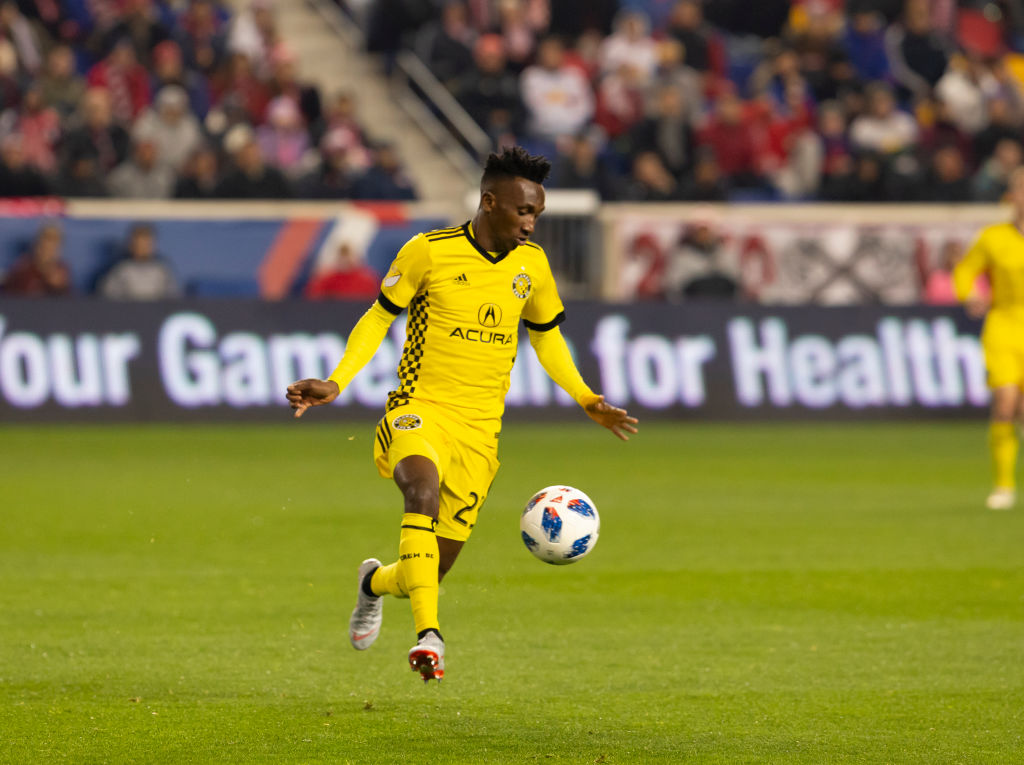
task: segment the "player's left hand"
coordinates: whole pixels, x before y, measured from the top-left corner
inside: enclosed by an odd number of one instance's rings
[[[615,436],[625,441],[629,440],[627,433],[637,434],[638,430],[635,426],[638,422],[636,418],[629,416],[626,410],[612,406],[606,402],[603,395],[598,395],[596,399],[586,405],[584,409],[588,416],[597,423],[610,430]]]

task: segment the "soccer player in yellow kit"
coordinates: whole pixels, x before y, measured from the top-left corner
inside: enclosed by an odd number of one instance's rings
[[[1007,193],[1015,212],[1014,222],[986,227],[954,270],[954,282],[957,295],[972,316],[985,318],[981,339],[993,398],[989,431],[989,443],[994,471],[994,487],[985,504],[992,510],[1010,510],[1016,503],[1015,470],[1019,444],[1018,426],[1024,413],[1024,170],[1019,169],[1011,177]],[[984,272],[991,283],[991,298],[986,298],[976,290],[975,281]]]
[[[489,157],[482,176],[479,209],[472,220],[462,225],[417,235],[401,248],[383,281],[379,297],[351,331],[343,358],[327,380],[305,379],[288,386],[287,397],[298,418],[310,407],[331,403],[373,355],[397,315],[408,306],[406,340],[398,371],[400,386],[388,396],[385,414],[375,431],[374,460],[381,476],[393,479],[404,496],[398,560],[388,566],[370,557],[358,569],[358,600],[350,621],[350,639],[355,649],[366,650],[379,635],[383,594],[410,598],[418,642],[408,653],[409,664],[426,680],[444,678],[444,645],[438,618],[438,583],[450,569],[472,530],[498,468],[497,445],[509,376],[516,354],[520,319],[529,330],[530,341],[547,373],[581,405],[589,416],[625,441],[638,421],[593,392],[581,378],[558,326],[566,318],[544,250],[529,240],[546,199],[542,185],[551,163],[517,147]]]

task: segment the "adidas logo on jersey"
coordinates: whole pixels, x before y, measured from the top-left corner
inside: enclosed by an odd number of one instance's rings
[[[470,283],[464,272],[458,276],[454,278],[454,281],[459,284],[466,285],[468,286]]]

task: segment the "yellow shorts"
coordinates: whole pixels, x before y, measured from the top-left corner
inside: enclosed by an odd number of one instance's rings
[[[989,387],[993,389],[1010,386],[1014,386],[1024,390],[1024,348],[984,343],[983,346]]]
[[[440,478],[440,506],[436,531],[439,536],[459,541],[468,539],[498,468],[496,422],[489,430],[468,426],[442,410],[421,402],[411,402],[388,412],[375,428],[374,461],[382,478],[391,478],[395,467],[402,459],[414,455],[428,457],[437,467]]]

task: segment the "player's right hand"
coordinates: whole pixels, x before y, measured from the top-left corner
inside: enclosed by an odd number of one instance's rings
[[[330,380],[323,380],[310,378],[295,382],[287,387],[287,398],[294,413],[295,418],[301,417],[306,410],[312,407],[328,404],[334,400],[341,393],[338,384]]]

